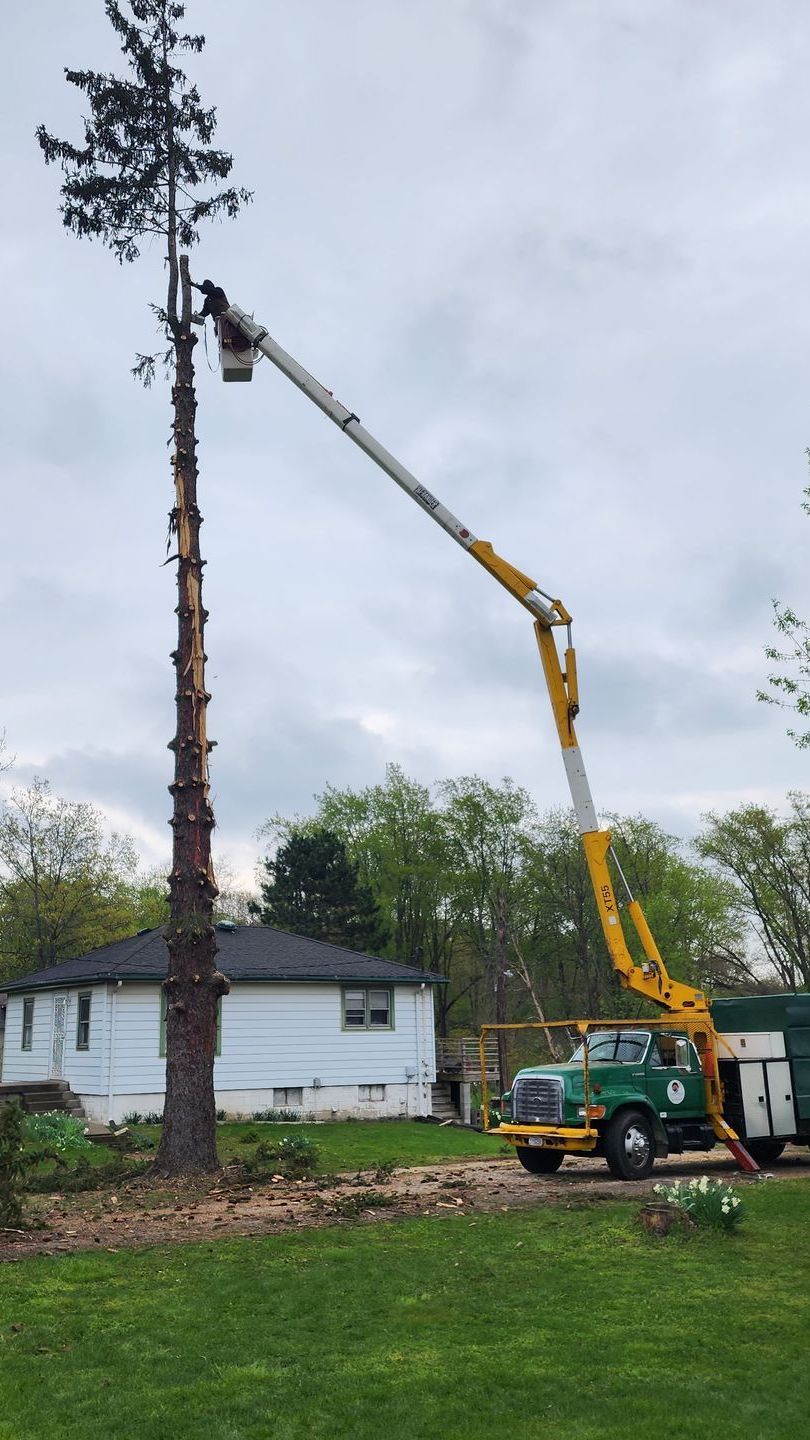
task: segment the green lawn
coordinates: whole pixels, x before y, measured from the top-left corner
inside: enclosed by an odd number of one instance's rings
[[[807,1220],[810,1188],[799,1180],[749,1188],[749,1216],[740,1236],[705,1235],[656,1241],[639,1232],[633,1203],[303,1231],[292,1235],[33,1260],[0,1268],[0,1440],[372,1440],[659,1440],[689,1440],[711,1433],[729,1440],[767,1440],[806,1434],[808,1410],[807,1337],[810,1330],[810,1255]]]
[[[282,1123],[233,1123],[217,1125],[217,1140],[220,1157],[223,1163],[244,1157],[248,1147],[242,1140],[246,1133],[256,1134],[261,1140],[273,1141],[290,1134],[306,1136],[321,1148],[321,1169],[328,1173],[371,1168],[389,1161],[401,1166],[437,1163],[441,1161],[482,1156],[498,1156],[504,1143],[471,1130],[409,1121],[383,1121],[338,1122],[313,1125],[293,1125]],[[160,1133],[159,1127],[133,1126],[135,1134],[145,1134],[156,1140]]]

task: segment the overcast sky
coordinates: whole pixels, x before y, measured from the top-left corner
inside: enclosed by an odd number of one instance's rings
[[[599,808],[649,814],[680,835],[694,834],[702,812],[755,799],[779,805],[788,789],[806,787],[808,761],[785,736],[785,715],[756,703],[775,595],[810,613],[809,522],[801,513],[808,421],[810,8],[785,0],[298,0],[189,0],[187,18],[209,41],[192,68],[255,202],[236,223],[210,229],[193,261],[324,383],[470,527],[573,611],[582,696],[579,736]],[[515,778],[545,807],[568,799],[529,617],[267,363],[248,386],[223,386],[198,347],[200,476],[208,634],[212,774],[219,849],[247,876],[258,853],[255,830],[273,811],[308,813],[323,786],[376,783],[391,760],[424,781],[466,773]],[[1,724],[17,763],[6,784],[45,774],[62,795],[95,803],[152,864],[169,855],[175,567],[162,568],[171,495],[168,391],[141,392],[128,376],[134,351],[153,348],[148,302],[165,294],[159,246],[123,270],[102,246],[74,240],[59,225],[57,171],[45,168],[32,134],[37,123],[78,140],[81,95],[62,81],[62,66],[111,68],[118,56],[100,0],[37,0],[3,10],[3,519]]]

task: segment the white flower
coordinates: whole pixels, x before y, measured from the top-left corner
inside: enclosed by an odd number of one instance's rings
[[[700,1178],[698,1183],[698,1187],[703,1195],[707,1192],[709,1185],[709,1181],[707,1175]]]
[[[724,1215],[729,1214],[731,1208],[728,1201],[724,1199],[721,1205],[721,1210]]]
[[[740,1206],[741,1202],[738,1198],[734,1197],[731,1201],[732,1208],[736,1208]]]

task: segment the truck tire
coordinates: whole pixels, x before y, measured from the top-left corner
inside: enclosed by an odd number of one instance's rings
[[[643,1112],[636,1110],[625,1110],[611,1120],[606,1132],[604,1142],[604,1152],[610,1172],[617,1178],[632,1181],[645,1179],[651,1173],[655,1158],[655,1143],[652,1125],[649,1119]]]
[[[774,1139],[762,1139],[742,1140],[743,1145],[759,1166],[770,1165],[780,1158],[785,1148],[786,1142]]]
[[[515,1147],[518,1160],[525,1170],[533,1174],[548,1174],[555,1173],[560,1167],[565,1157],[565,1152],[559,1150],[529,1147]]]

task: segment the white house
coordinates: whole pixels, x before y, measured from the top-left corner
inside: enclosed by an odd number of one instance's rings
[[[217,1107],[239,1115],[270,1108],[292,1109],[324,1118],[429,1115],[435,1064],[432,987],[444,978],[415,968],[269,928],[219,922],[217,963],[232,985],[221,1001],[214,1075]],[[5,1042],[0,1077],[2,1085],[62,1078],[80,1099],[87,1119],[120,1122],[127,1113],[162,1111],[165,1086],[164,978],[167,971],[167,951],[161,930],[150,930],[8,983]]]

